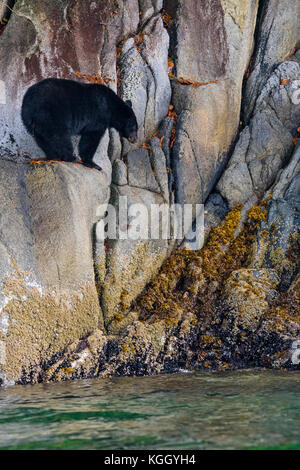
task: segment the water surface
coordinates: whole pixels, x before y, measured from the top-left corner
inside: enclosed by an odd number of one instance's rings
[[[284,449],[300,449],[300,372],[244,371],[242,372],[177,374],[148,377],[127,377],[89,380],[29,386],[17,386],[0,390],[0,449],[143,449],[245,449],[249,448]]]

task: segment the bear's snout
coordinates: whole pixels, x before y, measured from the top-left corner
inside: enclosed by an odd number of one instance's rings
[[[135,132],[136,133],[132,133],[127,139],[130,143],[135,143],[137,140],[137,133]]]

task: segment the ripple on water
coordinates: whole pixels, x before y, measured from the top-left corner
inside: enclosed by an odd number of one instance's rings
[[[300,375],[296,372],[260,371],[243,371],[243,372],[176,374],[147,377],[125,377],[68,382],[53,384],[40,384],[32,386],[17,386],[0,390],[0,449],[191,449],[296,448],[300,449],[299,424],[300,414]]]

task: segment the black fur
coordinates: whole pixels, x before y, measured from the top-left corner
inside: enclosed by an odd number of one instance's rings
[[[35,139],[39,147],[45,152],[47,160],[55,159],[65,161],[75,161],[71,139],[71,135],[80,135],[79,154],[84,164],[93,168],[99,168],[92,160],[101,139],[107,128],[114,127],[122,136],[133,142],[137,139],[137,121],[130,102],[124,102],[108,87],[98,84],[84,84],[69,80],[49,78],[35,84],[28,89],[23,99],[21,114],[23,122],[27,130]]]

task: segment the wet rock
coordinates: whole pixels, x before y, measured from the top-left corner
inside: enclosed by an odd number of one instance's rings
[[[269,300],[273,298],[276,294],[276,288],[279,282],[275,272],[270,271],[266,269],[259,270],[247,269],[243,269],[238,271],[232,272],[224,287],[223,294],[223,304],[224,310],[222,326],[222,330],[229,341],[236,342],[238,336],[248,336],[252,334],[257,330],[262,317],[267,311],[269,307]]]
[[[277,184],[267,193],[265,198],[269,201],[266,208],[267,214],[261,223],[260,230],[258,231],[252,265],[257,267],[264,266],[276,270],[281,280],[281,288],[289,287],[298,269],[298,261],[300,222],[300,146],[298,145],[288,166],[282,170],[279,176]]]

